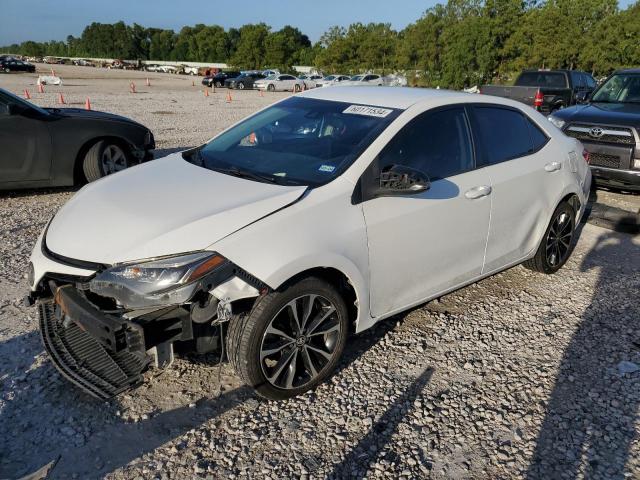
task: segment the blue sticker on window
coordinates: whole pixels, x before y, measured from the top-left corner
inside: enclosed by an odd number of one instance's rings
[[[330,173],[334,171],[336,167],[331,165],[321,165],[318,170],[321,172],[323,172]]]

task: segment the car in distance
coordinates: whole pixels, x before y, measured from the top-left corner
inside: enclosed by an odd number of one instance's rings
[[[0,59],[0,72],[6,73],[17,72],[24,72],[35,73],[35,65],[28,62],[23,61],[10,56],[6,56]]]
[[[335,85],[341,82],[345,81],[349,81],[352,77],[345,75],[329,75],[317,81],[316,86],[319,87],[325,87]]]
[[[173,345],[201,352],[226,352],[238,375],[267,399],[285,399],[312,389],[331,374],[348,342],[349,332],[362,332],[381,320],[520,263],[543,273],[554,273],[570,258],[577,224],[585,210],[591,179],[580,142],[564,135],[541,114],[517,102],[489,96],[471,96],[462,92],[392,87],[335,87],[293,95],[241,121],[202,146],[136,167],[85,187],[57,212],[39,238],[31,256],[28,302],[38,300],[43,341],[55,365],[72,381],[97,397],[108,398],[141,381],[141,373],[152,361],[159,366],[171,362]]]
[[[100,178],[151,158],[154,146],[154,138],[150,130],[133,120],[109,113],[71,108],[41,108],[0,88],[0,178],[0,190],[57,186],[68,186]]]
[[[549,120],[567,135],[580,140],[589,152],[589,161],[596,185],[612,187],[636,192],[640,191],[640,69],[627,69],[614,72],[591,96],[585,96],[582,100],[587,103],[556,111],[549,116]]]
[[[551,113],[578,103],[594,90],[597,84],[595,79],[589,73],[573,70],[524,70],[516,80],[514,86],[488,85],[480,87],[480,93],[508,98],[519,101],[535,108],[545,114]]]
[[[257,81],[254,84],[255,88],[262,90],[275,91],[290,91],[299,92],[305,89],[306,87],[304,80],[299,79],[292,75],[288,74],[276,74]]]
[[[241,75],[241,72],[237,71],[222,71],[215,74],[216,75],[205,76],[202,81],[202,84],[209,87],[215,87],[219,88],[223,86],[225,81],[230,78],[235,78]]]
[[[311,74],[307,75],[299,75],[298,78],[302,80],[304,80],[303,81],[305,85],[305,89],[309,89],[316,88],[319,81],[323,79],[323,76],[318,74]]]
[[[357,86],[369,85],[370,86],[383,86],[384,84],[383,78],[379,75],[375,74],[366,74],[364,75],[356,75],[347,80],[342,83],[342,85]]]
[[[266,77],[260,73],[253,72],[251,73],[244,73],[237,77],[233,78],[229,78],[225,80],[224,85],[227,88],[244,90],[245,89],[253,89],[256,81],[260,80]]]

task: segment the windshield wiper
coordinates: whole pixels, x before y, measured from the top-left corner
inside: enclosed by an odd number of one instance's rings
[[[211,169],[222,173],[238,177],[243,178],[249,179],[257,181],[273,183],[279,183],[277,177],[264,174],[256,173],[251,171],[238,169],[237,167],[224,168],[216,167]]]

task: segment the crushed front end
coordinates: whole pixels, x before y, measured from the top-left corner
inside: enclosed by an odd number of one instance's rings
[[[149,259],[124,265],[108,266],[61,257],[46,249],[46,230],[32,254],[30,269],[31,291],[27,298],[27,303],[38,303],[41,335],[47,352],[62,375],[88,393],[100,399],[107,399],[143,382],[142,373],[151,365],[161,368],[168,366],[173,359],[174,345],[184,350],[205,353],[220,349],[224,323],[231,316],[231,302],[254,297],[267,290],[266,286],[240,268],[214,252],[198,252],[169,257]]]

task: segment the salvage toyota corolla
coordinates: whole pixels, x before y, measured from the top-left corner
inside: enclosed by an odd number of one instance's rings
[[[313,388],[329,376],[348,344],[348,334],[365,330],[385,318],[520,263],[543,273],[555,273],[567,260],[572,250],[576,225],[584,211],[591,180],[583,147],[529,107],[505,99],[452,92],[404,88],[334,87],[291,96],[243,120],[200,147],[137,166],[85,186],[53,218],[39,237],[31,258],[29,300],[38,302],[43,342],[55,365],[67,378],[95,396],[106,399],[142,381],[142,372],[152,365],[161,368],[172,362],[174,349],[225,354],[242,380],[268,399],[286,399]]]

